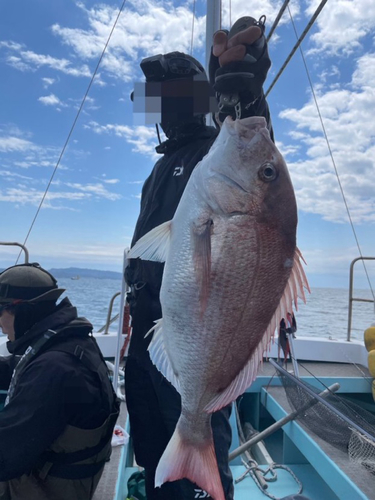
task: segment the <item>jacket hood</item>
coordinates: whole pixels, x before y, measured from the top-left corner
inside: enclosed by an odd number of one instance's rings
[[[87,336],[92,332],[93,326],[86,318],[77,317],[77,309],[71,303],[67,297],[62,300],[53,313],[32,326],[23,336],[16,340],[7,342],[8,351],[12,354],[20,355],[24,354],[25,350],[48,329],[58,332],[52,339],[61,339],[62,336],[66,337],[75,336]]]

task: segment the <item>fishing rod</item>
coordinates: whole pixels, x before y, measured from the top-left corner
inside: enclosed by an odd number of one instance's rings
[[[278,430],[282,427],[287,423],[293,420],[300,414],[312,407],[320,401],[317,399],[307,403],[299,409],[292,412],[276,422],[261,432],[257,434],[252,438],[234,450],[229,454],[229,462],[233,460],[260,441],[266,438]],[[332,394],[332,392],[336,392],[340,387],[340,383],[335,383],[319,394],[319,397],[323,399],[324,398]],[[274,362],[277,367],[280,368],[278,364]],[[270,359],[269,362],[274,361]],[[318,395],[314,393],[315,397]]]
[[[295,45],[284,63],[275,77],[273,81],[265,94],[266,98],[276,83],[290,61],[298,48],[307,34],[325,5],[328,0],[322,0],[320,4],[313,15],[305,29]]]

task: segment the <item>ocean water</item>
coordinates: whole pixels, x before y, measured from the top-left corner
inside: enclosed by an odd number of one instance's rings
[[[295,313],[297,322],[297,336],[319,336],[327,338],[346,339],[348,315],[348,290],[333,288],[312,288],[311,294],[307,294],[307,301],[306,305],[299,299],[299,310]],[[59,278],[58,282],[59,286],[67,290],[61,297],[67,296],[76,307],[80,316],[85,316],[94,326],[96,332],[105,325],[110,301],[114,294],[121,291],[121,280],[112,279],[82,278],[76,280]],[[374,305],[370,303],[354,302],[353,307],[351,339],[363,339],[363,331],[375,322]],[[371,299],[372,295],[369,290],[355,290],[353,297]],[[112,316],[119,313],[120,296],[114,302]],[[114,321],[109,330],[116,333],[118,323]]]
[[[321,336],[327,338],[345,339],[347,334],[348,308],[348,290],[332,288],[312,288],[311,294],[307,294],[307,303],[299,302],[299,309],[296,315],[298,331],[296,335],[305,336]],[[66,294],[78,309],[79,315],[86,316],[93,324],[96,331],[105,324],[110,300],[113,295],[121,290],[121,281],[110,279],[82,278],[78,280],[64,279],[59,279],[59,285],[67,289]],[[352,339],[362,339],[364,330],[375,321],[374,305],[370,303],[353,302],[352,333]],[[353,297],[372,299],[371,291],[355,290]],[[119,296],[114,303],[113,314],[119,313]],[[114,322],[111,330],[116,330],[117,326]]]

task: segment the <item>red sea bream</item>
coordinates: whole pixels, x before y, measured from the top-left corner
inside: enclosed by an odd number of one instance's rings
[[[252,117],[234,121],[227,117],[215,142],[209,152],[193,171],[172,221],[164,223],[147,234],[132,248],[128,257],[165,261],[160,298],[163,316],[156,324],[149,350],[152,361],[181,394],[182,412],[175,431],[158,465],[155,482],[156,486],[185,477],[196,483],[216,500],[225,500],[216,461],[210,422],[212,413],[232,402],[247,389],[255,378],[264,353],[280,321],[297,301],[297,296],[304,298],[303,287],[308,288],[296,243],[297,209],[293,187],[285,162],[270,137],[264,117]]]

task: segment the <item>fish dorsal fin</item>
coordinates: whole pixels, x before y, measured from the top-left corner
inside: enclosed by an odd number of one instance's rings
[[[179,393],[180,386],[179,381],[175,374],[171,363],[165,348],[164,339],[162,334],[163,318],[157,320],[155,325],[146,335],[147,337],[153,330],[154,335],[152,340],[148,348],[151,360],[156,367],[162,374],[176,389]]]
[[[250,359],[238,375],[224,391],[216,396],[203,410],[209,413],[216,412],[233,401],[247,389],[256,378],[259,366],[263,358],[264,352],[268,350],[271,342],[282,318],[286,318],[287,313],[293,311],[293,302],[297,311],[298,309],[297,298],[299,297],[306,303],[306,298],[304,292],[304,288],[310,292],[308,282],[300,261],[303,257],[296,247],[292,270],[279,304],[261,340]]]
[[[172,221],[168,221],[151,230],[136,242],[136,243],[130,250],[127,255],[127,259],[132,259],[139,258],[146,260],[162,262],[166,261],[168,254],[170,239]]]
[[[206,308],[208,299],[210,282],[211,268],[211,234],[213,222],[210,218],[198,226],[193,225],[192,231],[193,249],[193,260],[199,292],[201,315],[203,314]]]

